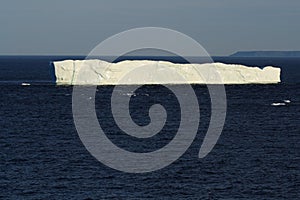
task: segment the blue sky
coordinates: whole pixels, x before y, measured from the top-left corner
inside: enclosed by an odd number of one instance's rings
[[[300,50],[300,0],[294,0],[217,0],[153,0],[149,1],[141,0],[52,0],[2,0],[0,4],[0,55],[85,55],[100,42],[112,35],[132,28],[148,26],[155,26],[173,29],[189,35],[196,40],[212,55],[228,55],[240,50]]]

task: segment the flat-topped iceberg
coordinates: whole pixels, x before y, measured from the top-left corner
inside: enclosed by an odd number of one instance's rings
[[[98,60],[66,60],[53,62],[56,80],[56,84],[61,85],[126,85],[135,84],[139,85],[146,84],[263,84],[280,83],[280,68],[277,67],[267,66],[262,69],[258,67],[249,67],[242,65],[218,63],[194,64],[179,64],[163,61],[137,60],[128,61],[130,60],[114,63],[110,63],[102,60]],[[177,79],[178,75],[182,77],[182,79]]]

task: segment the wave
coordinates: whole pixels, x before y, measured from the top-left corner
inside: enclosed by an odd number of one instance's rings
[[[47,80],[6,80],[4,81],[0,81],[0,86],[13,85],[27,86],[36,85],[55,85],[55,82]]]

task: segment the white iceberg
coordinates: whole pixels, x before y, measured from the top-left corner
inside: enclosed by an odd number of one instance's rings
[[[262,69],[258,67],[248,67],[243,65],[218,63],[194,64],[179,64],[163,61],[137,60],[128,61],[130,60],[114,63],[110,63],[102,60],[98,60],[66,60],[53,62],[56,80],[56,84],[61,85],[117,85],[122,84],[126,85],[135,84],[139,85],[148,84],[266,84],[279,83],[281,69],[277,67],[267,66]],[[182,79],[177,79],[178,75],[182,77]]]

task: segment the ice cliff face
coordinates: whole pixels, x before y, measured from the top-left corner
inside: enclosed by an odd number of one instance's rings
[[[139,85],[146,84],[259,84],[280,83],[280,68],[273,67],[269,66],[262,69],[255,67],[249,67],[241,65],[217,63],[199,64],[175,64],[170,62],[160,61],[139,60],[131,61],[124,61],[116,63],[111,63],[101,60],[67,60],[61,61],[53,62],[57,85],[115,85],[122,84],[126,85],[131,84],[135,84]],[[175,78],[179,76],[183,78]]]

